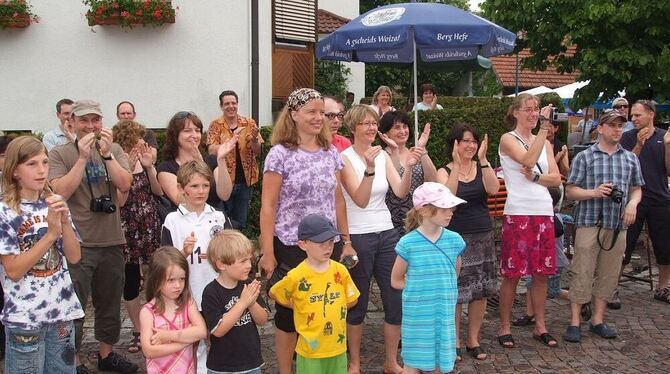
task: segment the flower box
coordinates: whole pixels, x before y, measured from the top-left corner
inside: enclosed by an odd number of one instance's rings
[[[31,17],[27,15],[20,15],[16,17],[0,17],[0,27],[5,28],[15,29],[24,28],[28,27],[31,23]]]
[[[4,29],[7,28],[15,29],[28,27],[33,21],[37,22],[37,17],[32,13],[31,9],[32,7],[30,3],[25,0],[0,0],[0,28]]]
[[[131,28],[138,25],[147,26],[160,26],[167,23],[175,23],[175,9],[173,8],[170,0],[84,0],[84,3],[89,6],[89,10],[86,15],[89,26],[100,25],[117,25]]]

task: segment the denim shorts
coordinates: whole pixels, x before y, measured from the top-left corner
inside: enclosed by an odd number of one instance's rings
[[[74,325],[72,321],[50,324],[35,330],[29,330],[5,327],[6,339],[5,373],[39,374],[43,373],[47,374],[52,373],[57,374],[70,373],[74,374],[76,370],[75,359],[75,342]]]

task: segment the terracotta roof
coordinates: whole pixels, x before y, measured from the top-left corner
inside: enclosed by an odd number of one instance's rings
[[[525,88],[532,88],[540,86],[545,86],[551,88],[557,88],[577,81],[578,72],[561,74],[557,72],[555,67],[550,66],[544,71],[533,71],[526,69],[521,69],[519,73],[519,86]],[[508,55],[492,57],[491,59],[494,71],[498,77],[504,88],[515,87],[515,79],[516,57],[515,53]],[[519,54],[521,64],[524,57],[530,56],[529,50],[524,49]],[[565,55],[574,55],[576,47],[572,46],[566,51]]]
[[[344,25],[351,20],[328,11],[322,9],[318,9],[318,34],[328,34],[333,32],[340,27]]]

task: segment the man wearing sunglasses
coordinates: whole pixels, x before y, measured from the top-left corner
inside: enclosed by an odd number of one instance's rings
[[[618,111],[625,116],[627,120],[624,126],[624,132],[631,130],[635,128],[632,121],[628,120],[629,116],[629,104],[626,98],[620,97],[613,100],[612,104],[612,108]]]
[[[342,125],[345,112],[344,111],[344,105],[340,99],[332,96],[324,96],[324,119],[325,123],[330,129],[332,137],[332,143],[340,153],[351,145],[350,140],[343,136],[338,134],[338,131]]]
[[[238,112],[238,96],[233,90],[225,90],[219,96],[220,108],[223,115],[210,123],[207,136],[207,146],[210,154],[216,155],[220,145],[232,138],[234,134],[238,134],[239,138],[235,151],[229,153],[226,157],[226,164],[233,183],[233,188],[230,198],[225,203],[226,214],[233,222],[235,228],[242,230],[246,227],[249,206],[251,198],[252,186],[258,182],[259,174],[257,159],[261,152],[261,145],[264,141],[259,132],[259,128],[253,118],[242,117]]]
[[[654,126],[656,108],[653,101],[645,100],[639,100],[631,107],[631,115],[635,130],[624,134],[620,144],[626,149],[630,150],[638,156],[645,184],[642,189],[642,199],[637,209],[637,217],[635,223],[628,230],[624,264],[629,263],[645,221],[647,225],[647,233],[650,237],[659,271],[659,277],[654,298],[660,301],[670,303],[670,229],[670,191],[667,178],[670,171],[670,133]]]

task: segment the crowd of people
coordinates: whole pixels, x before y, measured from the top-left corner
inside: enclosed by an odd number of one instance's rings
[[[111,128],[103,126],[103,114],[97,101],[62,99],[55,106],[60,125],[39,139],[31,136],[0,137],[1,198],[0,203],[0,279],[4,293],[1,318],[6,335],[5,372],[88,373],[80,358],[86,305],[91,297],[98,370],[131,373],[139,368],[113,349],[120,336],[122,297],[134,330],[127,351],[144,353],[148,373],[260,373],[264,364],[257,326],[266,324],[272,314],[275,327],[274,349],[280,373],[337,373],[360,373],[363,334],[373,276],[379,288],[384,311],[384,373],[451,372],[465,353],[480,361],[489,357],[479,341],[488,298],[499,295],[498,343],[505,348],[516,347],[511,325],[534,325],[533,337],[550,348],[559,345],[544,321],[547,296],[570,299],[569,321],[561,338],[567,342],[580,342],[582,320],[590,320],[589,331],[605,339],[617,338],[617,330],[606,323],[605,309],[616,308],[617,285],[623,266],[629,262],[642,228],[646,223],[660,274],[654,298],[670,304],[670,251],[665,245],[670,204],[670,133],[654,127],[655,104],[641,99],[630,108],[635,131],[624,132],[629,113],[616,108],[600,115],[595,142],[569,160],[568,150],[556,137],[558,125],[550,121],[551,105],[540,108],[538,98],[524,93],[515,98],[504,119],[511,129],[500,138],[498,153],[507,190],[499,258],[496,252],[493,225],[486,198],[499,190],[501,182],[487,157],[490,140],[471,123],[455,123],[444,140],[430,139],[431,125],[426,123],[414,146],[407,146],[412,133],[408,115],[391,106],[392,91],[384,85],[375,92],[372,105],[356,105],[305,87],[291,92],[272,130],[271,147],[263,162],[260,218],[247,216],[252,192],[261,175],[258,165],[263,139],[254,120],[238,114],[238,94],[227,89],[218,97],[222,116],[211,122],[203,148],[204,124],[194,112],[176,112],[167,124],[165,145],[159,150],[155,134],[136,121],[135,105],[125,100],[117,105],[117,123]],[[564,257],[562,197],[578,202],[572,264]],[[260,219],[260,269],[267,280],[265,290],[251,272],[255,259],[252,241],[241,233],[249,220]],[[527,310],[524,316],[513,320],[512,306],[520,278],[528,278]],[[452,161],[436,167],[426,149],[429,141],[445,141]],[[433,85],[423,84],[420,110],[440,110]],[[566,267],[571,273],[569,290],[560,290],[560,273]],[[462,307],[469,310],[465,341],[461,343]],[[264,298],[265,293],[275,301],[273,315]],[[142,289],[146,291],[146,305],[139,302]],[[345,125],[350,138],[337,133]]]

